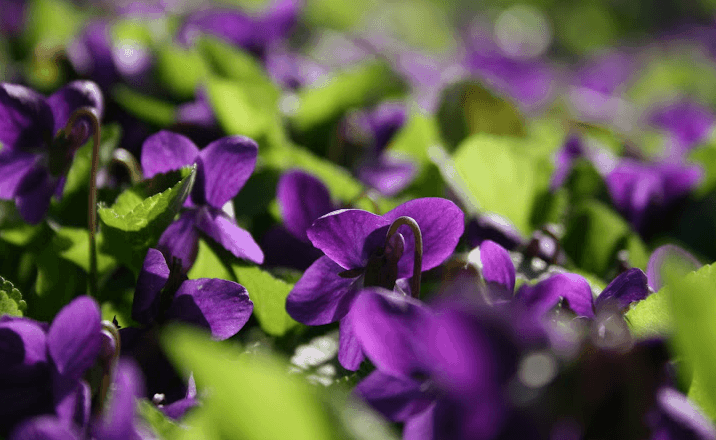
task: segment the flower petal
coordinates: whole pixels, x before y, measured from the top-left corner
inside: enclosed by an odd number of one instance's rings
[[[100,351],[102,340],[101,336],[100,311],[96,302],[88,296],[81,296],[71,302],[59,311],[51,325],[47,337],[49,353],[54,362],[58,373],[66,380],[78,380],[84,373],[95,361]]]
[[[413,218],[419,225],[421,232],[423,244],[422,271],[429,270],[443,263],[453,252],[464,230],[464,214],[454,203],[446,199],[438,198],[421,198],[404,203],[384,215],[384,219],[391,223],[401,216],[407,216]],[[405,238],[406,245],[403,256],[399,263],[399,278],[412,276],[413,268],[413,257],[415,245],[412,231],[406,226],[401,226],[398,230]]]
[[[307,230],[316,219],[334,210],[328,189],[319,179],[303,171],[293,170],[283,174],[278,182],[276,197],[283,220],[284,225],[295,237],[308,242]]]
[[[361,163],[357,170],[357,177],[366,185],[377,190],[381,194],[387,197],[394,196],[404,189],[411,183],[417,172],[417,167],[412,161],[390,156],[387,154],[384,154],[372,160]]]
[[[330,258],[345,269],[354,269],[364,267],[367,260],[378,247],[384,245],[388,226],[391,222],[382,217],[363,210],[353,209],[344,209],[327,214],[315,220],[307,232],[308,237],[316,248],[320,249]]]
[[[357,292],[360,282],[360,278],[343,278],[338,275],[344,269],[326,256],[322,256],[317,260],[306,270],[301,278],[294,286],[286,299],[286,309],[289,315],[297,321],[307,325],[321,325],[335,322],[343,318],[348,312]]]
[[[219,279],[200,278],[200,279],[184,281],[178,290],[167,313],[168,317],[182,320],[200,325],[210,329],[214,339],[221,340],[227,339],[237,333],[249,319],[253,310],[253,305],[245,288],[236,282]]]
[[[160,237],[156,248],[163,253],[168,260],[174,257],[181,259],[182,264],[182,268],[186,273],[191,268],[196,258],[198,251],[198,247],[199,233],[195,227],[197,211],[186,211],[165,230]]]
[[[46,362],[46,336],[45,332],[35,321],[24,318],[20,318],[2,322],[0,322],[0,354],[0,372],[4,372],[13,367],[30,367],[37,364]]]
[[[48,98],[47,102],[51,109],[54,119],[53,135],[66,126],[72,113],[82,107],[89,107],[100,121],[104,111],[104,100],[100,88],[96,83],[86,80],[77,80],[69,83],[57,91]],[[89,127],[86,133],[89,133]]]
[[[52,112],[44,97],[31,89],[21,85],[4,83],[0,83],[0,143],[6,148],[33,151],[39,149],[46,150],[54,134],[52,131],[54,122]]]
[[[516,274],[514,265],[507,250],[491,240],[484,240],[479,248],[480,258],[482,265],[482,274],[485,280],[490,283],[495,283],[504,287],[511,296],[514,290]]]
[[[649,293],[646,274],[640,269],[636,268],[632,268],[618,275],[601,293],[595,300],[595,309],[599,309],[609,302],[615,303],[618,308],[622,310],[627,309],[632,302],[639,301],[647,297]]]
[[[5,148],[0,152],[0,199],[9,200],[13,199],[18,186],[27,173],[32,170],[38,156],[21,150]]]
[[[433,316],[422,303],[412,298],[379,288],[362,289],[353,305],[349,314],[353,317],[353,330],[364,352],[378,369],[390,375],[398,377],[411,377],[416,374],[425,374],[424,363],[428,357],[423,347],[429,336],[426,331]]]
[[[72,426],[68,426],[65,422],[54,416],[49,415],[45,415],[24,421],[13,430],[9,437],[10,440],[80,440],[81,436]]]
[[[518,300],[522,302],[537,316],[542,316],[558,304],[561,298],[565,300],[570,309],[580,316],[593,317],[594,313],[592,305],[593,301],[592,292],[588,282],[580,275],[569,273],[561,273],[549,277],[533,286],[523,285],[518,291],[516,296]]]
[[[433,397],[422,391],[420,382],[410,378],[391,376],[379,370],[375,370],[361,381],[355,388],[355,392],[376,410],[393,422],[404,421],[424,410],[434,401]]]
[[[164,255],[157,249],[150,248],[147,253],[141,270],[137,279],[132,307],[132,319],[144,325],[148,325],[152,323],[157,316],[158,312],[157,308],[158,306],[159,294],[169,278],[170,270],[166,262]]]
[[[422,412],[412,417],[405,422],[403,430],[403,440],[432,440],[436,438],[435,427],[435,405],[433,405]]]
[[[16,205],[21,216],[27,223],[36,224],[40,222],[45,216],[49,208],[51,199],[57,188],[57,180],[52,178],[46,168],[36,165],[27,173],[23,177],[16,188],[15,197]]]
[[[117,365],[113,380],[113,392],[101,418],[94,427],[93,432],[96,437],[105,440],[119,440],[136,438],[135,434],[134,422],[136,399],[144,395],[143,378],[137,365],[131,359],[121,359]]]
[[[702,266],[700,262],[691,254],[678,246],[667,244],[656,249],[650,256],[647,266],[647,273],[648,285],[655,291],[659,290],[663,287],[662,269],[664,264],[671,259],[675,260],[692,270],[696,270]]]
[[[359,341],[356,337],[352,311],[351,309],[340,321],[339,328],[339,341],[338,358],[339,362],[343,368],[353,371],[357,371],[365,357]]]
[[[227,217],[221,211],[202,208],[198,213],[196,217],[196,227],[205,233],[237,257],[243,259],[259,264],[263,263],[264,257],[263,252],[249,232],[238,226],[234,220]]]
[[[162,130],[146,139],[142,145],[141,160],[142,168],[145,178],[150,178],[159,173],[165,173],[169,171],[179,169],[183,167],[194,163],[199,155],[199,151],[195,144],[185,136],[168,131]]]
[[[216,208],[220,208],[227,202],[237,195],[254,170],[258,153],[258,146],[254,140],[244,136],[231,136],[219,139],[211,143],[201,151],[196,183],[192,191],[192,199],[196,204],[207,203]]]

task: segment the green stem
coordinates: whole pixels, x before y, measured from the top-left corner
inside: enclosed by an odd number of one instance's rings
[[[92,125],[93,137],[93,146],[91,162],[89,194],[88,207],[89,251],[89,271],[88,280],[90,296],[97,298],[98,292],[97,277],[98,279],[97,270],[96,234],[97,222],[97,195],[96,180],[99,158],[99,151],[101,135],[100,130],[100,125],[97,117],[93,111],[86,107],[83,107],[73,112],[69,119],[67,126],[70,128],[69,133],[79,117],[85,117],[89,119]]]
[[[411,296],[419,299],[420,295],[420,290],[422,263],[423,247],[422,235],[418,224],[413,218],[406,216],[401,216],[394,221],[391,225],[386,236],[386,246],[388,241],[397,231],[399,227],[404,225],[409,227],[413,233],[415,243],[414,256],[413,275],[411,279]]]

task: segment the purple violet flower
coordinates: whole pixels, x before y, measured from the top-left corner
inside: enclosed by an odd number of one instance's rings
[[[694,271],[700,268],[702,265],[697,258],[685,250],[675,245],[668,244],[659,247],[652,252],[647,264],[647,276],[649,287],[654,291],[660,290],[664,285],[661,271],[665,263],[670,261],[677,262]]]
[[[158,247],[168,258],[175,257],[181,259],[184,270],[188,271],[197,257],[199,233],[203,232],[237,257],[261,264],[264,258],[263,252],[248,231],[238,226],[234,218],[222,211],[222,207],[238,193],[253,172],[258,152],[258,145],[252,140],[243,136],[231,136],[216,140],[200,151],[193,142],[184,136],[167,131],[160,131],[146,140],[142,146],[141,163],[145,177],[149,178],[158,173],[163,173],[196,163],[198,167],[196,181],[190,196],[180,217],[167,228],[159,239]]]
[[[82,378],[85,373],[97,360],[102,346],[102,340],[99,305],[93,300],[85,295],[74,300],[59,311],[50,326],[27,318],[0,317],[0,373],[0,396],[4,403],[0,410],[0,433],[5,432],[18,422],[30,416],[53,413],[66,424],[72,421],[80,426],[86,426],[89,417],[90,403],[89,386]]]
[[[651,124],[666,131],[671,136],[667,146],[666,157],[672,160],[677,160],[682,158],[692,149],[708,139],[716,123],[716,119],[710,109],[694,101],[684,99],[672,102],[652,111],[648,118]]]
[[[0,199],[14,200],[21,216],[27,223],[37,224],[45,217],[52,197],[61,198],[66,176],[76,151],[84,143],[91,133],[91,126],[82,116],[73,127],[66,127],[75,111],[86,107],[99,121],[103,112],[103,98],[98,86],[91,81],[72,81],[47,98],[22,85],[4,83],[0,84],[0,156]]]
[[[325,255],[316,260],[304,273],[287,297],[286,308],[289,314],[298,321],[308,325],[321,325],[340,321],[339,361],[347,369],[356,370],[364,357],[355,339],[351,323],[351,306],[363,287],[377,286],[393,290],[397,280],[413,276],[415,241],[411,228],[404,224],[396,223],[400,217],[409,217],[416,222],[422,236],[422,263],[419,270],[424,271],[436,267],[452,254],[464,228],[464,214],[452,201],[438,198],[422,198],[407,202],[381,216],[357,209],[346,209],[332,212],[317,219],[307,231],[307,235],[315,247],[323,251]],[[391,237],[386,237],[391,225],[400,226]]]

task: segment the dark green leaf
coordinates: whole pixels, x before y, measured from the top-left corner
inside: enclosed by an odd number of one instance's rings
[[[124,85],[118,85],[113,88],[110,94],[122,108],[132,115],[146,122],[163,127],[168,126],[175,122],[175,108],[173,104],[161,100],[138,92]]]

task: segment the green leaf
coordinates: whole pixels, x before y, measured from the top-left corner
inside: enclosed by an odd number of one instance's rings
[[[193,49],[186,49],[173,44],[167,44],[157,50],[156,72],[161,83],[173,96],[179,99],[189,99],[194,96],[197,86],[206,79],[209,73],[209,69],[204,60],[197,50]]]
[[[23,312],[25,312],[27,308],[26,302],[22,299],[22,295],[19,290],[15,288],[13,284],[9,281],[0,276],[0,316],[4,315],[17,316],[23,316]]]
[[[89,231],[82,228],[62,227],[56,231],[56,235],[53,238],[53,245],[57,247],[61,257],[76,264],[86,272],[89,273]],[[117,263],[115,259],[110,255],[99,251],[103,245],[103,234],[96,234],[97,251],[97,270],[100,275],[115,267]]]
[[[176,422],[167,416],[154,405],[145,399],[141,399],[138,406],[139,414],[149,425],[156,434],[162,439],[168,440],[175,439],[182,429],[182,427]]]
[[[255,139],[264,136],[270,128],[274,118],[278,111],[278,91],[271,83],[262,81],[247,82],[243,83],[213,76],[208,79],[208,97],[212,108],[223,129],[230,135],[244,135]]]
[[[126,111],[136,117],[146,122],[162,127],[169,126],[175,122],[175,106],[172,104],[136,91],[124,85],[116,85],[110,92],[111,97]]]
[[[677,262],[670,262],[665,272],[666,283],[668,287],[667,301],[674,320],[675,344],[677,350],[683,357],[684,362],[693,368],[694,376],[699,378],[703,387],[700,397],[705,404],[703,409],[711,409],[716,408],[716,372],[713,368],[716,362],[716,315],[716,266],[710,265],[704,266],[697,271],[684,274],[688,267],[679,266]],[[710,413],[711,418],[716,420],[716,414]]]
[[[616,261],[616,253],[621,249],[624,242],[632,232],[629,226],[622,217],[603,204],[594,200],[590,200],[582,203],[577,206],[568,220],[563,241],[565,250],[578,267],[601,276],[605,277],[611,267]]]
[[[653,337],[665,337],[671,335],[673,328],[673,320],[670,313],[667,298],[668,294],[665,290],[669,287],[663,287],[661,290],[636,303],[626,312],[625,316],[632,334],[640,339],[647,339]]]
[[[417,108],[413,108],[410,113],[408,119],[404,125],[395,135],[392,139],[388,147],[390,151],[407,154],[417,161],[422,164],[427,163],[429,159],[428,151],[429,147],[440,142],[440,136],[438,126],[434,116],[425,114]]]
[[[76,152],[71,166],[68,172],[66,182],[63,191],[63,199],[81,188],[88,188],[91,168],[93,142],[91,139],[80,148]],[[122,132],[121,127],[118,123],[113,123],[102,126],[101,131],[101,138],[99,150],[99,167],[109,164],[112,158],[112,154],[119,144]]]
[[[214,72],[223,78],[236,80],[240,82],[268,82],[270,81],[262,65],[249,53],[241,50],[215,37],[210,36],[206,36],[199,39],[197,43],[197,47],[199,51],[204,57]]]
[[[454,165],[459,177],[466,184],[467,196],[477,209],[496,213],[509,219],[524,235],[531,234],[531,214],[538,195],[548,187],[550,164],[537,161],[526,156],[529,145],[520,139],[483,134],[479,134],[466,139],[458,148],[454,156]],[[448,172],[446,178],[450,177]]]
[[[186,276],[191,279],[204,278],[217,278],[227,280],[234,280],[234,275],[227,267],[225,263],[220,259],[205,240],[201,239],[199,241],[197,258]]]
[[[44,52],[45,56],[58,54],[70,39],[76,36],[83,21],[82,13],[72,3],[54,0],[33,0],[27,2],[25,31],[23,36],[25,43],[31,46],[39,46],[40,55]]]
[[[316,176],[327,186],[333,196],[346,201],[350,200],[358,196],[363,190],[362,185],[345,169],[325,159],[318,157],[308,150],[297,146],[292,146],[282,150],[273,150],[264,156],[268,164],[284,171],[289,169],[298,168]]]
[[[164,333],[163,344],[170,358],[184,371],[192,371],[198,387],[212,390],[204,400],[203,409],[211,420],[219,438],[232,438],[248,440],[270,439],[275,440],[316,440],[333,439],[331,423],[317,395],[317,390],[296,376],[287,375],[285,364],[262,354],[244,354],[229,345],[214,342],[205,334],[185,328],[174,327]]]
[[[368,62],[339,73],[325,81],[320,87],[302,89],[298,92],[296,106],[287,112],[292,123],[300,131],[305,131],[319,124],[338,117],[352,107],[365,106],[375,102],[386,95],[394,95],[403,91],[403,85],[387,65],[381,62]]]
[[[273,336],[281,336],[297,323],[287,314],[285,306],[287,297],[293,286],[256,267],[235,265],[232,268],[238,280],[247,290],[254,305],[253,311],[264,331]]]
[[[123,192],[111,207],[100,207],[97,212],[101,221],[104,240],[101,250],[138,272],[148,248],[156,244],[159,237],[174,219],[192,188],[197,168],[193,166],[181,170],[159,175],[132,188]]]

